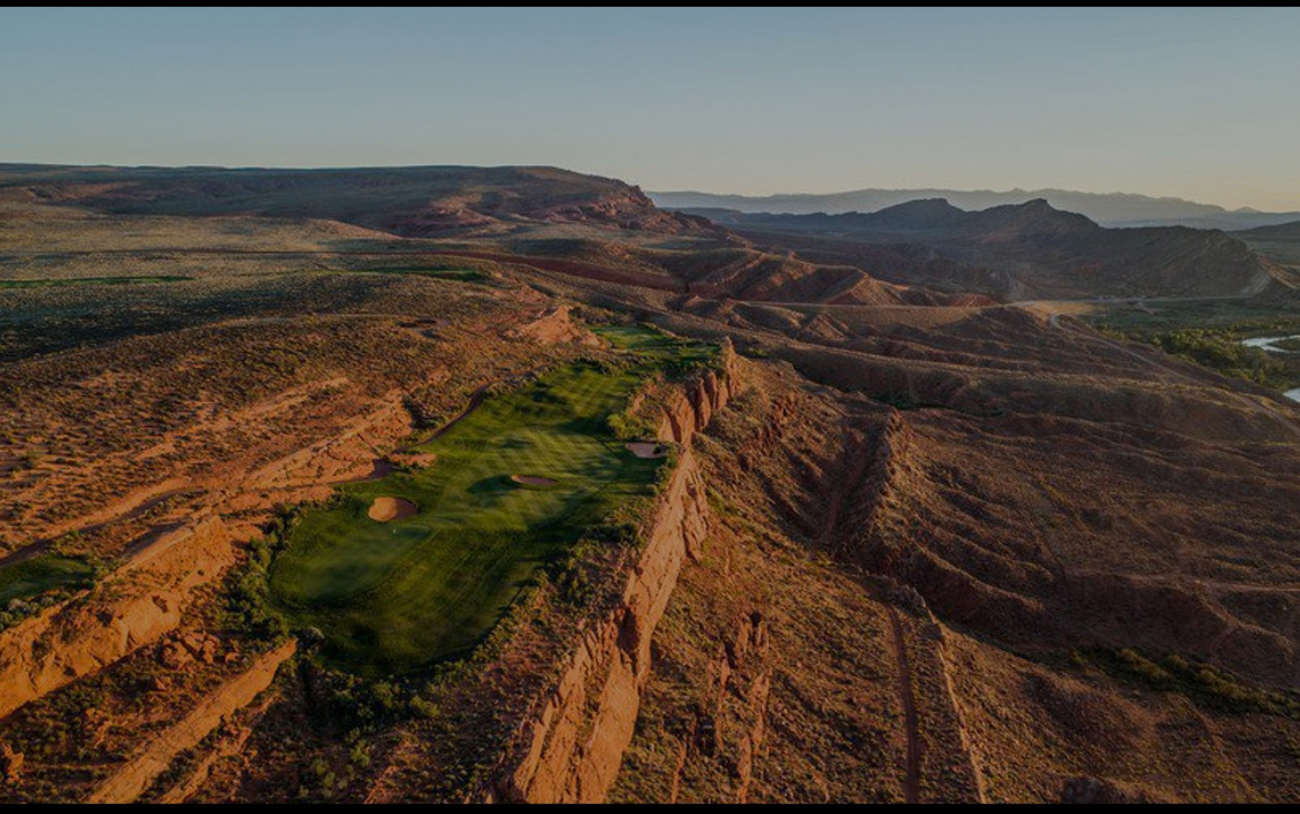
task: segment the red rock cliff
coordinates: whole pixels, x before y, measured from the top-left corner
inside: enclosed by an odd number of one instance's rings
[[[137,550],[129,562],[88,595],[65,603],[0,634],[0,719],[32,700],[97,670],[150,643],[177,626],[195,588],[233,563],[233,551],[223,522],[213,515],[156,537]]]
[[[734,350],[727,342],[723,349],[723,372],[708,371],[669,396],[660,428],[660,439],[679,443],[682,448],[678,466],[646,526],[645,546],[628,576],[617,607],[590,625],[564,664],[559,679],[521,728],[515,751],[503,763],[490,790],[481,795],[479,800],[541,803],[602,801],[616,776],[636,722],[642,689],[649,674],[651,637],[664,612],[686,557],[698,558],[709,528],[705,487],[689,446],[693,433],[704,428],[735,392],[737,380]]]

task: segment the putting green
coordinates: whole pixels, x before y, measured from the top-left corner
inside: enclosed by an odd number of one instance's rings
[[[689,357],[707,358],[709,347],[677,341],[644,328],[612,329],[616,346],[626,349],[634,365],[619,371],[582,361],[516,390],[490,398],[457,424],[416,451],[437,453],[436,464],[423,470],[395,473],[379,480],[345,486],[340,505],[306,514],[290,533],[287,547],[272,567],[271,588],[277,604],[295,626],[318,627],[324,634],[327,657],[366,673],[405,672],[471,649],[496,623],[538,566],[564,553],[583,531],[631,498],[648,493],[663,460],[638,458],[609,431],[606,418],[624,407],[644,376]],[[410,517],[379,523],[368,515],[378,498],[408,502],[416,508]],[[514,480],[521,473],[553,481],[543,487]]]

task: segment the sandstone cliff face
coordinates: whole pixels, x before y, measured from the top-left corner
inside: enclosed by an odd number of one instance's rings
[[[704,429],[710,423],[712,416],[725,407],[729,399],[736,393],[739,377],[737,361],[733,346],[728,339],[724,339],[721,352],[722,372],[708,370],[696,380],[670,393],[658,429],[658,440],[673,441],[687,448],[696,431]]]
[[[209,696],[193,711],[157,738],[149,742],[139,754],[116,772],[88,798],[87,802],[118,804],[132,802],[142,794],[153,780],[166,771],[179,753],[198,744],[229,715],[247,705],[273,682],[279,666],[296,653],[297,641],[291,640],[258,658],[249,669],[226,683]]]
[[[592,332],[576,324],[571,317],[571,307],[567,305],[549,307],[534,320],[507,331],[506,336],[517,339],[528,339],[542,345],[565,343],[572,343],[590,346],[599,346],[601,342]]]
[[[88,595],[71,600],[0,635],[0,719],[30,701],[104,667],[160,637],[177,626],[194,590],[232,563],[234,554],[224,523],[213,515],[160,535],[138,549],[128,563]]]
[[[651,637],[664,612],[687,556],[698,560],[709,526],[705,487],[689,445],[695,432],[704,428],[735,392],[737,380],[735,354],[728,343],[723,350],[724,374],[709,371],[669,399],[658,437],[683,446],[678,466],[646,528],[644,548],[627,578],[618,606],[591,625],[560,671],[560,678],[521,728],[516,749],[498,772],[494,787],[480,799],[539,803],[602,802],[617,773],[636,722],[642,690],[649,675]]]

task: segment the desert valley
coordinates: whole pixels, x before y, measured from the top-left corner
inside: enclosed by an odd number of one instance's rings
[[[544,166],[287,170],[1,164],[0,182],[0,802],[1296,802],[1300,788],[1300,217],[1278,223],[1104,225],[1038,197],[977,207],[924,196],[863,211],[767,209],[714,199],[667,200],[623,181]]]

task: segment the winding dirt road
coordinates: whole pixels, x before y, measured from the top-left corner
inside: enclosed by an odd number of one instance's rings
[[[896,687],[903,709],[907,744],[906,749],[905,802],[909,804],[920,803],[921,745],[910,661],[907,653],[902,622],[897,610],[893,606],[888,606],[892,630],[892,644],[897,666],[895,679]]]

